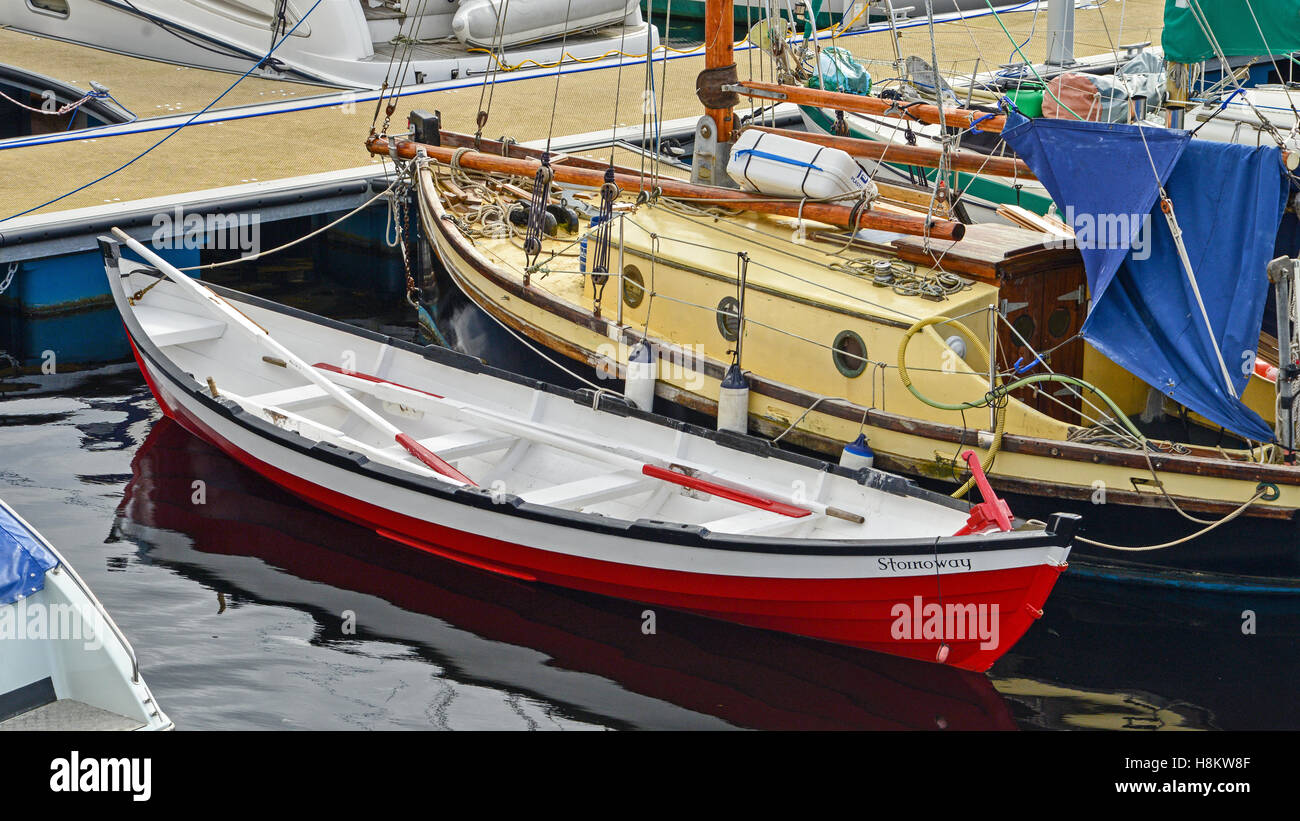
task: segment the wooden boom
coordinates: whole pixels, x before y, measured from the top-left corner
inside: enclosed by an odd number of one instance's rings
[[[942,152],[940,149],[927,146],[912,146],[855,138],[753,125],[746,128],[788,137],[841,150],[856,157],[905,165],[938,168]],[[1032,180],[1037,178],[1023,161],[1013,157],[988,156],[974,151],[960,149],[950,152],[949,167],[957,171]]]
[[[763,99],[785,101],[799,104],[872,115],[914,119],[921,122],[936,124],[940,123],[939,108],[931,104],[906,102],[791,85],[742,80],[731,88],[742,94]],[[1005,115],[990,115],[986,112],[966,109],[945,107],[943,111],[944,121],[947,125],[962,128],[968,128],[978,119],[977,131],[1001,132],[1005,124]]]
[[[734,209],[805,219],[843,227],[871,229],[918,236],[928,236],[936,240],[959,241],[965,234],[966,225],[952,220],[929,220],[924,215],[896,213],[867,208],[857,209],[856,226],[851,226],[855,211],[854,206],[773,198],[736,190],[696,184],[660,176],[656,184],[665,196],[715,204]],[[461,167],[472,170],[533,177],[539,166],[538,160],[507,157],[472,150],[463,152],[458,161]],[[555,181],[598,188],[604,181],[604,171],[568,165],[558,160],[552,166]],[[432,159],[449,164],[457,149],[396,139],[390,151],[401,159],[414,159],[421,148]],[[615,168],[614,183],[623,191],[638,192],[644,189],[644,177],[632,169]],[[367,149],[374,155],[390,156],[389,140],[375,135],[366,141]]]

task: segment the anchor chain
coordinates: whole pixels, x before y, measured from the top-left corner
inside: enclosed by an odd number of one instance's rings
[[[0,294],[3,294],[10,286],[20,265],[18,261],[10,262],[5,278],[0,284]]]

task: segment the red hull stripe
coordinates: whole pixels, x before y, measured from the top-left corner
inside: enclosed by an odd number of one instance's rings
[[[772,512],[794,518],[801,518],[810,515],[810,510],[748,492],[732,488],[713,482],[655,466],[647,464],[641,469],[644,474],[651,477]]]

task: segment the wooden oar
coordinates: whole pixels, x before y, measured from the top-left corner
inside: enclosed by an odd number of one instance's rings
[[[249,333],[258,343],[291,368],[319,387],[331,397],[371,425],[392,438],[419,461],[443,476],[460,483],[471,485],[476,484],[452,466],[325,377],[317,370],[272,338],[269,333],[219,296],[184,274],[146,247],[118,228],[112,228],[113,233],[130,248],[218,315]]]

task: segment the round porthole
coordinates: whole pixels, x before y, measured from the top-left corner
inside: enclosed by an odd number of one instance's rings
[[[731,342],[737,341],[739,334],[739,304],[736,298],[728,296],[724,298],[718,303],[716,316],[718,329],[723,338]]]
[[[639,270],[633,265],[627,265],[624,270],[623,275],[624,279],[623,286],[623,301],[630,308],[636,308],[642,303],[645,294],[643,277]]]
[[[1013,335],[1012,342],[1016,345],[1027,345],[1032,343],[1036,328],[1036,324],[1032,316],[1028,314],[1023,314],[1012,321],[1012,326],[1019,337]]]
[[[1063,338],[1068,331],[1071,323],[1071,316],[1069,310],[1063,307],[1057,307],[1048,318],[1047,330],[1052,337],[1058,339]]]
[[[864,341],[858,333],[848,330],[840,332],[834,340],[832,356],[835,365],[841,374],[850,378],[859,376],[867,367],[867,349]]]

